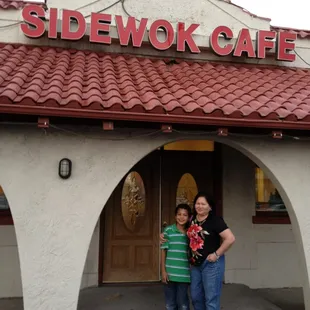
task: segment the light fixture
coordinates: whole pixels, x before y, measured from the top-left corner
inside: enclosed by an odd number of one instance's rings
[[[67,158],[64,158],[60,160],[59,165],[59,176],[63,179],[67,179],[71,176],[72,164],[71,160]]]

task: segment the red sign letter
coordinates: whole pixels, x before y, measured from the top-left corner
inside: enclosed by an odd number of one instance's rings
[[[269,41],[276,37],[276,33],[272,31],[259,30],[257,34],[257,57],[261,59],[267,58],[266,57],[266,49],[270,49],[274,48],[275,44],[273,41]]]
[[[154,22],[153,22],[150,28],[149,33],[149,38],[150,42],[153,46],[155,48],[159,50],[165,50],[169,49],[172,45],[174,41],[174,30],[172,26],[168,21],[164,20],[158,20]],[[165,33],[166,37],[165,41],[161,42],[158,40],[157,36],[157,32],[159,29],[163,29]]]
[[[185,31],[185,24],[180,22],[178,25],[177,30],[178,28],[177,35],[177,51],[182,52],[186,51],[185,50],[185,44],[186,42],[189,48],[192,53],[200,53],[199,49],[194,41],[192,36],[194,31],[199,27],[199,24],[191,24],[189,28]]]
[[[132,43],[134,47],[141,47],[144,35],[146,30],[147,24],[148,19],[144,18],[141,19],[140,24],[138,29],[137,30],[135,19],[134,17],[128,17],[128,19],[126,27],[124,25],[122,16],[115,16],[116,24],[119,37],[120,43],[123,46],[128,46],[130,38],[132,39]]]
[[[212,49],[217,55],[222,56],[226,56],[230,54],[233,50],[233,44],[227,44],[223,47],[220,46],[218,40],[219,42],[219,36],[222,34],[225,40],[231,40],[233,37],[233,33],[231,29],[225,26],[218,26],[213,32],[210,37],[210,45]]]
[[[249,30],[250,29],[243,28],[240,32],[238,37],[234,53],[233,55],[239,57],[241,56],[243,52],[247,53],[248,57],[253,58],[257,57],[256,56]]]
[[[62,39],[73,40],[78,40],[82,38],[85,34],[86,30],[86,22],[84,17],[81,12],[69,10],[64,9],[63,12],[62,30],[61,37]],[[71,22],[72,19],[75,19],[77,23],[77,29],[76,31],[72,31],[70,30]]]
[[[52,39],[56,39],[57,37],[57,26],[58,10],[55,8],[51,8],[50,11],[49,22],[49,26],[48,37]]]
[[[112,19],[111,15],[108,14],[92,13],[91,18],[91,25],[90,42],[107,44],[111,44],[112,39],[111,38],[108,34],[109,34],[111,21]],[[108,35],[101,36],[103,35],[99,35],[100,32],[104,32]]]
[[[44,34],[45,30],[45,26],[44,22],[39,18],[44,18],[45,14],[44,9],[40,6],[34,5],[25,6],[22,12],[22,16],[24,20],[25,23],[21,24],[21,29],[24,34],[28,37],[33,38],[38,38],[42,36]],[[38,16],[32,16],[33,12],[34,13]],[[33,28],[29,27],[31,26],[35,28]]]
[[[277,60],[288,61],[295,61],[296,57],[296,55],[295,54],[291,54],[287,51],[294,51],[295,47],[295,43],[294,42],[297,38],[297,34],[295,33],[284,32],[280,32],[278,33],[277,44]]]

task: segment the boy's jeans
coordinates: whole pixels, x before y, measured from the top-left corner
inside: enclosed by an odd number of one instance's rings
[[[190,310],[188,293],[189,283],[173,282],[168,282],[168,284],[164,284],[165,300],[166,306],[165,304],[165,309],[168,310]]]

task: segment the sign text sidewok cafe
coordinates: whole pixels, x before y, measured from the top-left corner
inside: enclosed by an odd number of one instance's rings
[[[213,30],[210,36],[210,46],[214,53],[220,56],[226,56],[231,55],[238,57],[245,55],[249,58],[263,59],[266,58],[266,51],[275,48],[276,50],[276,59],[282,61],[294,61],[296,57],[294,53],[295,41],[297,37],[296,33],[282,32],[277,32],[265,30],[258,30],[256,33],[256,43],[253,43],[249,29],[245,28],[241,29],[235,43],[231,43],[234,35],[232,30],[226,26],[219,26]],[[147,27],[148,19],[143,17],[138,24],[134,17],[128,17],[126,23],[122,16],[114,15],[120,46],[126,46],[131,45],[137,48],[141,47],[145,33],[148,33],[148,38],[150,43],[155,49],[163,51],[171,48],[176,40],[176,50],[179,52],[185,52],[186,46],[191,53],[201,53],[192,35],[199,28],[199,24],[191,24],[187,26],[182,22],[178,22],[176,31],[170,22],[163,19],[159,19],[152,22],[148,32]],[[40,38],[47,31],[49,39],[57,39],[58,35],[57,30],[57,25],[59,16],[57,8],[50,8],[49,14],[48,30],[44,22],[45,12],[41,6],[35,5],[29,5],[24,8],[22,14],[24,21],[21,25],[21,29],[26,36],[32,38]],[[77,11],[64,9],[62,12],[60,38],[64,40],[72,40],[76,41],[81,39],[85,36],[87,28],[87,24],[83,14]],[[89,42],[109,45],[113,42],[109,33],[112,20],[112,15],[99,13],[91,13]],[[165,40],[159,40],[158,35],[158,30],[163,30],[165,34]],[[76,24],[76,29],[72,30],[70,25],[73,19]],[[223,38],[227,43],[223,45],[219,43],[219,38]]]

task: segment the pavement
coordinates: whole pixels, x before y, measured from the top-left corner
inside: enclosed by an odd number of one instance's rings
[[[161,310],[165,309],[163,291],[161,285],[152,285],[148,286],[115,286],[85,289],[81,291],[79,301],[78,310]],[[243,285],[230,284],[223,286],[222,304],[221,309],[224,310],[304,310],[302,289],[278,289],[252,290]],[[22,298],[13,298],[11,299],[0,299],[0,310],[23,310]]]

